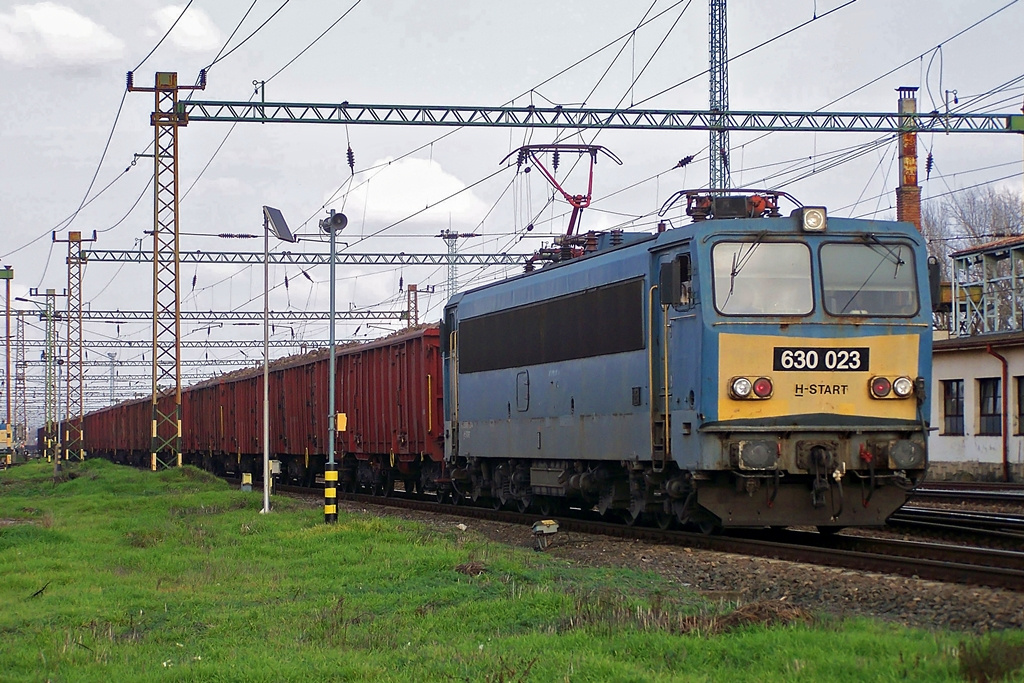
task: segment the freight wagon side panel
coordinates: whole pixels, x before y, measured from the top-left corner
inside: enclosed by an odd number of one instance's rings
[[[395,456],[395,461],[415,461],[421,457],[438,461],[443,460],[442,411],[441,361],[437,326],[417,329],[407,334],[344,351],[338,358],[338,411],[346,413],[348,420],[348,430],[339,436],[342,449],[358,456]]]
[[[183,451],[193,453],[208,453],[214,449],[216,444],[216,436],[217,402],[219,390],[219,384],[211,384],[191,389],[184,392],[182,397],[183,419]]]

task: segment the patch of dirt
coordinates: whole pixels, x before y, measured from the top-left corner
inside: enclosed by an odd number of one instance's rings
[[[472,577],[478,576],[484,573],[485,569],[483,563],[474,561],[472,562],[464,563],[455,567],[455,571]]]

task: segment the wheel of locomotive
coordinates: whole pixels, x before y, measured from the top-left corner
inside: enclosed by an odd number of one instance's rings
[[[466,499],[464,495],[460,492],[454,484],[453,484],[451,489],[450,502],[453,505],[460,505],[464,503]]]
[[[522,513],[526,513],[530,509],[532,505],[534,500],[532,495],[528,495],[521,498],[517,498],[515,501],[515,507],[518,512]]]
[[[676,526],[676,517],[673,513],[665,512],[659,512],[654,515],[655,522],[659,529],[664,530],[670,530]]]
[[[545,516],[551,516],[559,514],[562,512],[564,507],[562,499],[552,496],[537,496],[537,502],[538,508],[541,514]]]
[[[501,510],[504,506],[503,502],[500,497],[495,496],[490,499],[491,505],[493,510],[497,511]]]
[[[645,514],[641,512],[635,512],[629,509],[620,510],[622,521],[628,526],[636,526],[641,525],[645,517]]]
[[[697,526],[700,532],[705,535],[716,535],[722,532],[722,527],[718,520],[711,517],[703,517],[697,521]]]

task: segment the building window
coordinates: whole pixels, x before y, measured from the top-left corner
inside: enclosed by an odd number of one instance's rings
[[[1016,396],[1016,434],[1024,434],[1024,377],[1019,376],[1015,378],[1017,391]]]
[[[953,435],[962,436],[964,432],[964,381],[960,380],[943,380],[943,406],[944,410],[943,421],[943,435]]]
[[[980,421],[978,435],[998,436],[1002,434],[1001,396],[999,378],[978,379],[979,389]]]

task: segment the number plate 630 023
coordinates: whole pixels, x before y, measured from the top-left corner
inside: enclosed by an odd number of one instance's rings
[[[857,371],[861,372],[869,370],[869,347],[774,347],[773,371]]]

